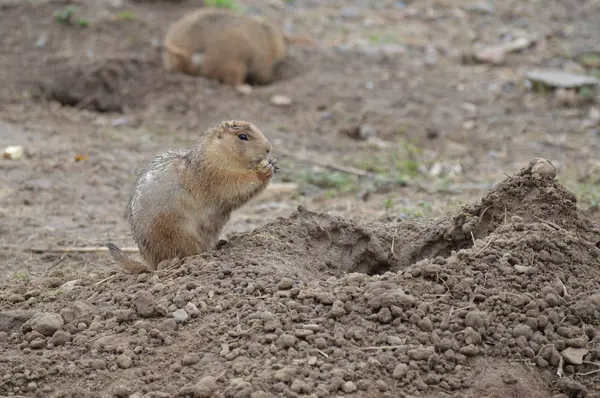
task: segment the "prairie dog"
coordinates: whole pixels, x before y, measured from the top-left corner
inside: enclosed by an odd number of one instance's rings
[[[273,174],[278,171],[277,158],[266,159],[272,149],[271,143],[254,124],[241,120],[221,122],[202,133],[197,143],[189,150],[169,150],[154,157],[148,166],[139,173],[132,195],[126,207],[127,216],[134,239],[146,264],[136,261],[128,256],[112,243],[106,244],[114,259],[127,273],[140,273],[157,269],[157,265],[163,261],[192,256],[215,248],[222,228],[230,218],[231,212],[237,209],[266,188]]]
[[[162,60],[164,69],[171,71],[177,71],[216,80],[222,83],[237,86],[247,81],[257,84],[269,84],[273,79],[274,67],[285,58],[286,44],[284,35],[278,27],[264,20],[254,17],[239,15],[227,10],[212,8],[202,8],[185,15],[169,27],[164,40]]]

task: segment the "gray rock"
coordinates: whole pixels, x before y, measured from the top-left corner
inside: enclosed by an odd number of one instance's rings
[[[417,301],[413,296],[405,294],[400,288],[384,292],[377,296],[375,296],[369,300],[368,305],[373,309],[379,309],[383,307],[389,307],[394,305],[403,308],[409,308],[415,305]]]
[[[434,352],[434,347],[432,346],[428,346],[430,347],[415,348],[415,349],[408,350],[407,354],[411,359],[418,360],[425,360],[429,358]]]
[[[195,385],[193,390],[195,398],[208,398],[212,396],[212,392],[217,389],[216,378],[212,376],[206,376],[199,380],[199,382]]]
[[[518,337],[523,336],[529,339],[533,336],[533,331],[531,327],[527,325],[523,324],[521,324],[514,327],[512,333],[513,337],[517,338]]]
[[[119,368],[126,369],[130,367],[131,367],[133,361],[132,360],[130,357],[122,354],[117,357],[117,366],[118,364]]]
[[[278,289],[281,290],[288,290],[292,288],[293,286],[293,281],[289,278],[285,277],[281,279],[278,284]]]
[[[173,312],[173,317],[177,323],[184,323],[188,318],[189,317],[185,310],[183,309],[178,309]]]
[[[29,347],[33,349],[40,349],[46,347],[46,341],[43,339],[39,337],[29,343]]]
[[[473,344],[474,345],[480,344],[482,342],[482,338],[481,334],[476,331],[472,328],[470,327],[466,327],[463,333],[465,341],[466,344],[469,345]]]
[[[182,365],[186,366],[190,366],[195,364],[199,362],[200,358],[198,354],[192,353],[188,353],[183,356],[182,361]]]
[[[11,303],[17,303],[25,301],[25,297],[24,296],[20,294],[12,293],[13,294],[9,294],[7,298],[7,301]]]
[[[407,374],[408,370],[408,365],[403,363],[399,363],[394,369],[393,374],[393,378],[396,379],[400,379],[404,377]]]
[[[488,2],[480,1],[482,2],[477,2],[469,4],[465,6],[465,10],[473,13],[482,14],[492,14],[494,13],[494,9],[493,5]]]
[[[277,340],[277,344],[282,347],[286,349],[291,347],[295,345],[297,341],[298,340],[296,336],[288,334],[282,334]]]
[[[25,323],[22,327],[22,332],[26,333],[31,330],[35,330],[45,336],[51,336],[58,330],[62,328],[64,324],[64,320],[60,315],[56,313],[46,312],[40,313],[35,313],[32,318]]]
[[[600,84],[600,79],[592,76],[571,73],[560,70],[550,69],[545,70],[533,70],[525,73],[525,78],[533,82],[541,83],[550,87],[565,88],[575,88],[583,86]]]
[[[185,305],[184,310],[190,317],[196,317],[200,312],[197,307],[196,305],[191,302],[189,302]]]
[[[489,319],[487,313],[480,311],[475,310],[468,313],[465,318],[465,325],[471,327],[476,330],[483,327],[487,327],[489,324]]]
[[[340,16],[345,19],[357,19],[361,17],[361,13],[359,9],[355,7],[351,7],[349,6],[343,8],[340,13]]]
[[[146,291],[139,291],[135,294],[134,301],[136,311],[140,316],[145,317],[151,317],[154,313],[156,307],[156,303],[154,298],[152,294]]]
[[[359,130],[359,134],[358,134],[360,139],[365,141],[376,137],[377,133],[375,129],[375,128],[370,125],[360,125]]]
[[[50,341],[50,342],[56,346],[66,345],[65,344],[71,341],[71,337],[70,333],[67,332],[62,330],[57,330],[52,337]]]
[[[581,365],[583,362],[583,357],[589,353],[589,350],[582,348],[578,348],[568,347],[560,353],[563,358],[567,363],[577,365]]]

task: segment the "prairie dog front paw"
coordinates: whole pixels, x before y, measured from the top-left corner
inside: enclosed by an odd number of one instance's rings
[[[261,161],[257,167],[257,172],[265,179],[270,179],[274,173],[275,173],[279,170],[279,166],[277,164],[277,160],[276,158],[272,158],[268,160],[265,159]]]

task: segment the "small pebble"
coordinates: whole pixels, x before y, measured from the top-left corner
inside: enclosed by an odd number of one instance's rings
[[[408,370],[408,365],[403,363],[399,363],[394,369],[393,374],[393,378],[397,379],[401,379],[402,378],[407,374]]]
[[[173,317],[177,323],[183,323],[188,319],[188,315],[186,311],[183,309],[178,309],[173,312]]]
[[[351,381],[348,381],[343,384],[342,389],[345,393],[352,393],[356,391],[357,389],[357,387],[355,383]]]
[[[296,341],[298,340],[296,336],[288,334],[282,334],[277,340],[277,344],[281,346],[286,349],[291,347],[295,345]]]
[[[119,367],[119,368],[126,369],[131,367],[132,363],[132,359],[129,357],[125,355],[119,355],[116,360]]]
[[[196,305],[191,302],[189,302],[185,305],[184,310],[190,317],[197,317],[200,312]]]
[[[247,84],[241,84],[243,85],[238,85],[236,88],[237,91],[242,94],[247,95],[251,94],[253,91],[253,87]]]
[[[195,364],[199,362],[200,358],[198,354],[194,353],[188,353],[184,355],[182,359],[182,365],[186,366],[190,366]]]
[[[288,106],[292,104],[292,100],[288,97],[284,95],[273,95],[270,100],[273,105],[280,106]]]
[[[22,295],[13,293],[9,295],[8,294],[7,301],[8,301],[12,303],[17,303],[25,301],[25,297]]]
[[[69,342],[70,342],[71,338],[71,334],[67,332],[62,330],[59,330],[55,332],[50,341],[56,346],[60,346],[64,345]]]
[[[286,277],[281,279],[278,284],[278,289],[281,290],[288,290],[292,288],[293,286],[293,281],[289,278]]]

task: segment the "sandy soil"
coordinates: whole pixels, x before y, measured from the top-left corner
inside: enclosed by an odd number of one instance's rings
[[[1,1],[0,6],[0,144],[24,146],[26,155],[20,160],[0,159],[0,396],[55,397],[510,397],[600,397],[600,226],[598,217],[600,124],[599,95],[531,90],[522,77],[528,69],[550,67],[597,73],[581,65],[577,53],[596,48],[600,34],[598,1],[566,2],[458,1],[239,1],[247,10],[280,21],[288,31],[313,35],[316,46],[293,46],[274,83],[245,94],[207,80],[161,71],[159,46],[168,23],[201,4],[197,1]],[[282,168],[266,193],[235,213],[223,234],[230,240],[222,249],[186,260],[182,268],[137,276],[119,274],[107,252],[70,253],[63,248],[102,247],[106,242],[134,246],[123,212],[137,171],[161,150],[189,146],[197,133],[220,120],[250,119],[268,135]],[[528,37],[534,44],[520,52],[508,55],[503,65],[472,64],[464,54],[515,37]],[[90,26],[58,24],[52,14],[70,4],[77,5],[76,15]],[[288,96],[291,105],[274,105],[273,95]]]

